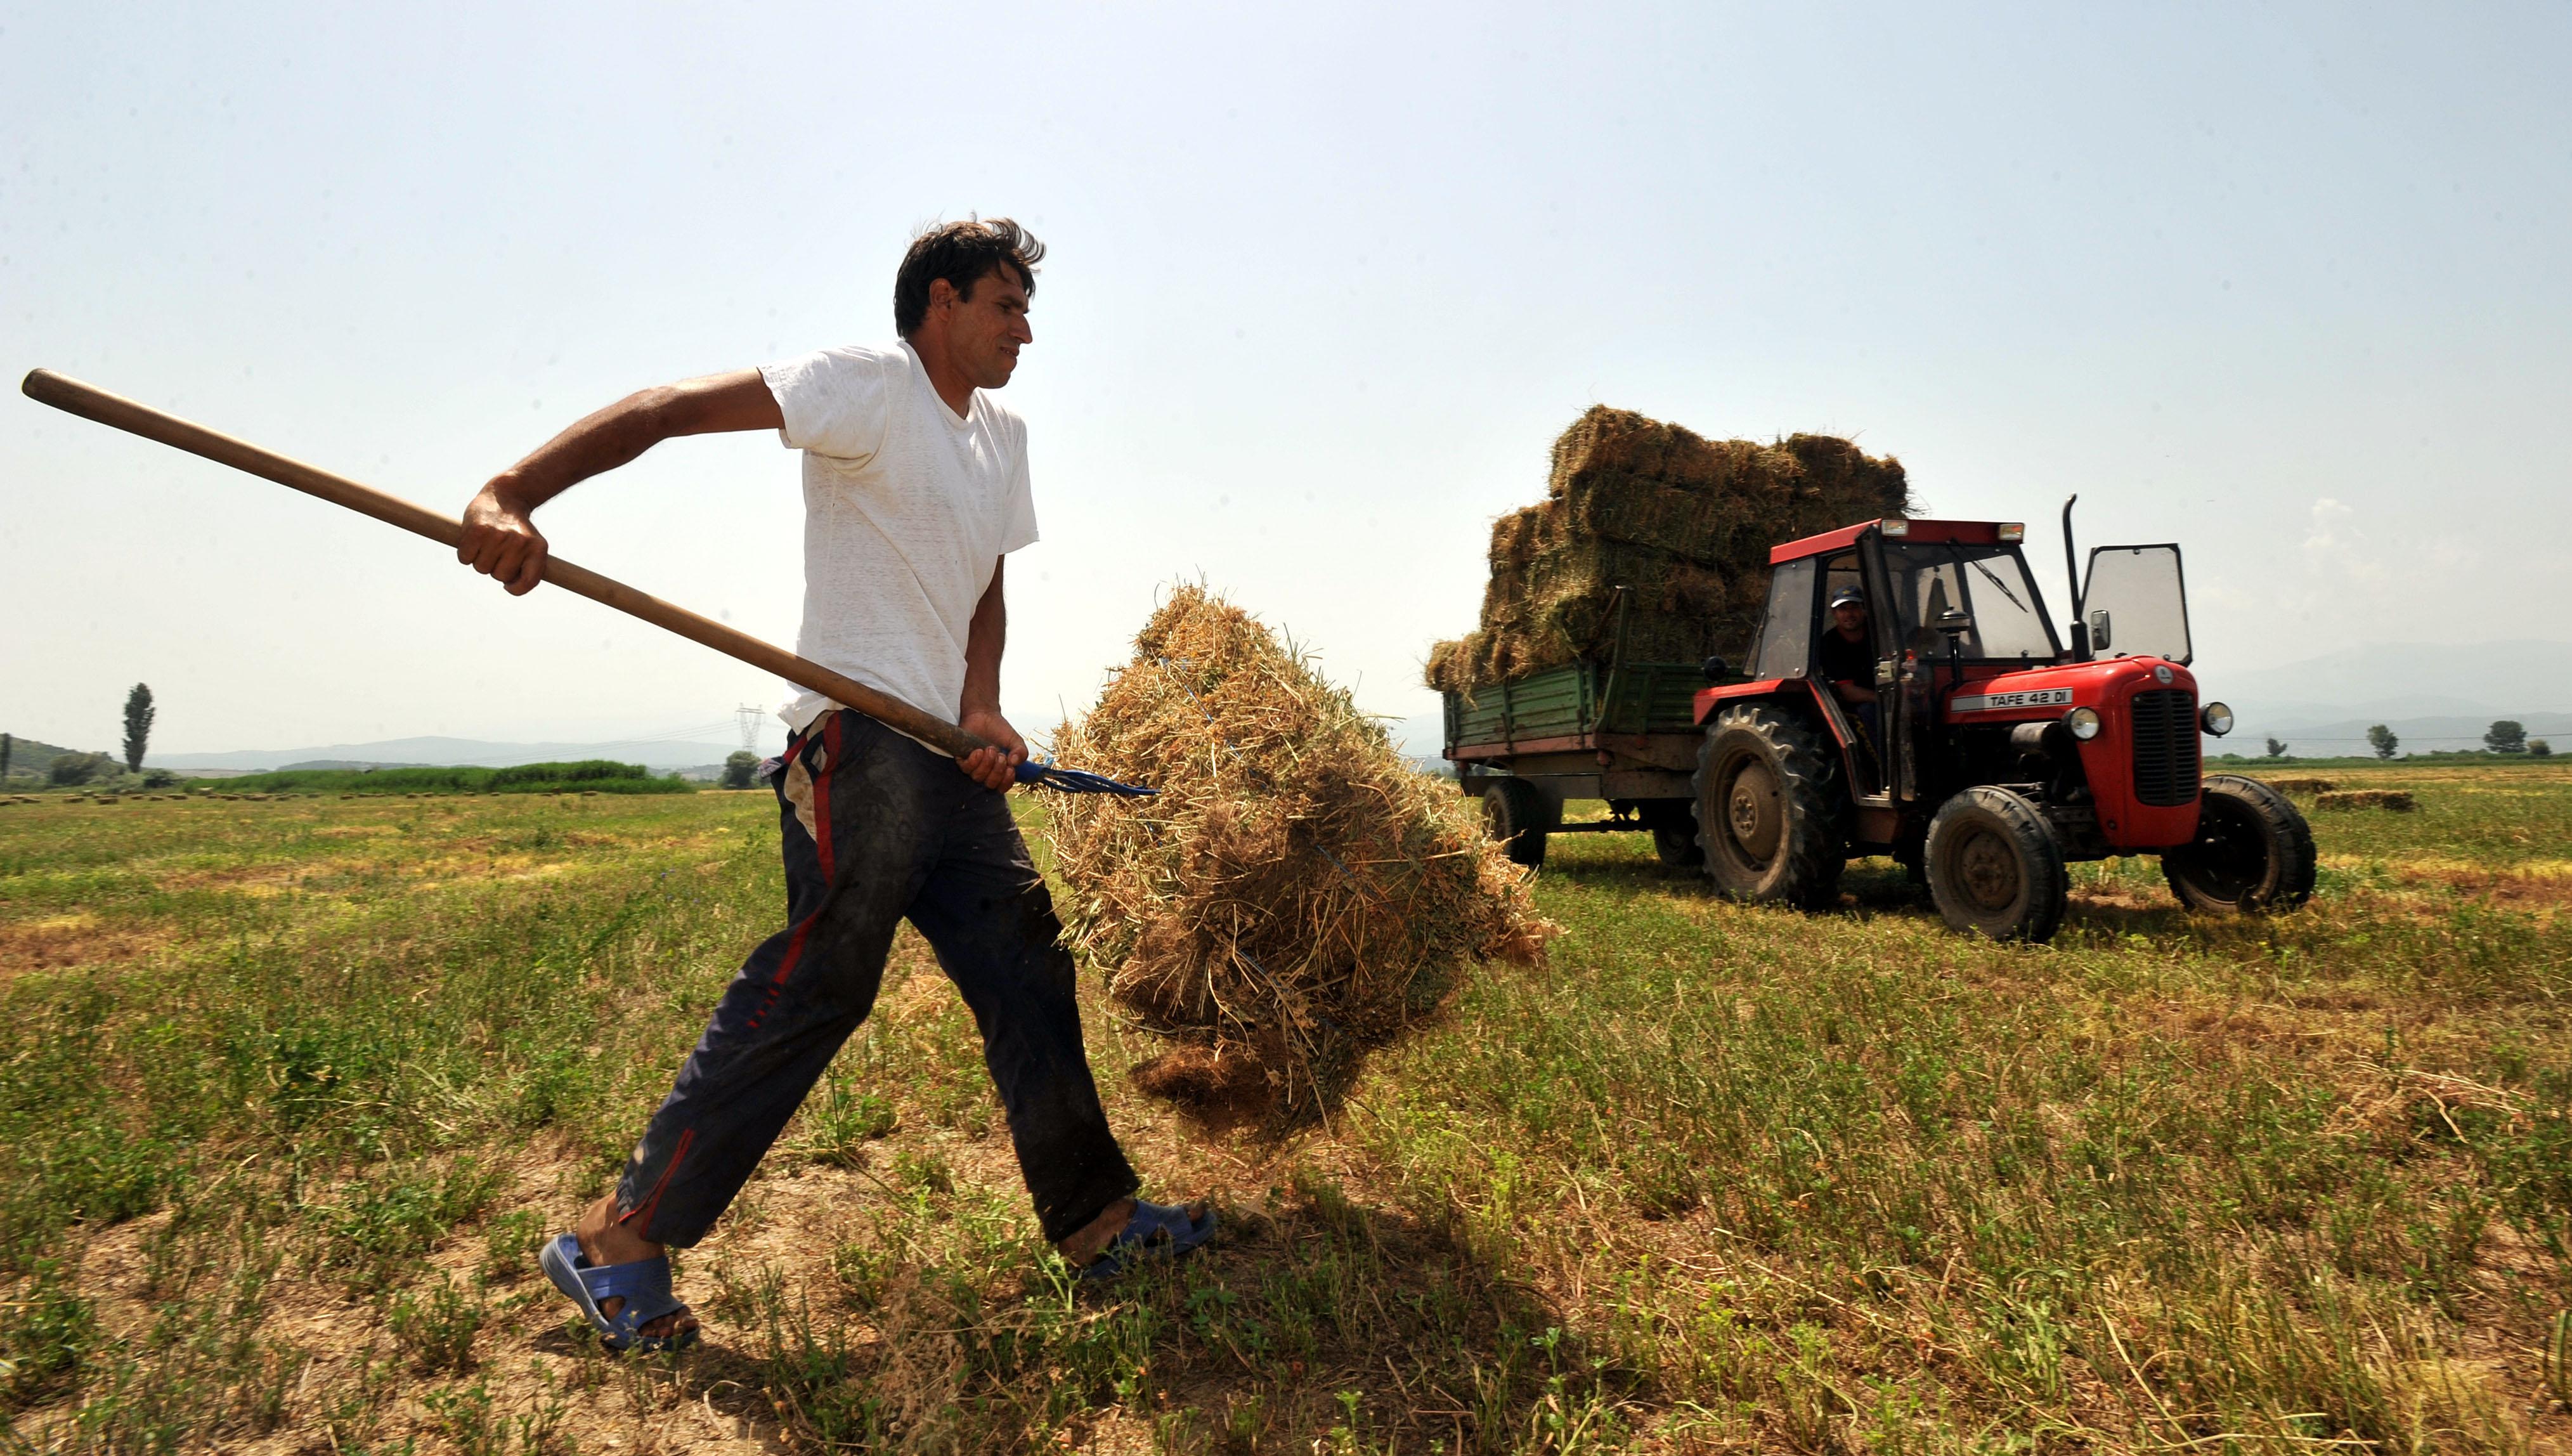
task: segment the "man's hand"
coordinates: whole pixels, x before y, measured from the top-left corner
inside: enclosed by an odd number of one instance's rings
[[[1876,701],[1875,692],[1855,682],[1846,680],[1837,680],[1832,683],[1833,692],[1842,702],[1852,705],[1862,705]]]
[[[480,490],[463,513],[464,530],[457,549],[458,560],[496,579],[513,595],[523,595],[541,581],[548,550],[547,542],[531,521],[528,509],[509,501],[495,481]]]
[[[1012,786],[1016,767],[1028,757],[1025,743],[995,708],[970,708],[964,713],[960,726],[993,746],[974,751],[958,762],[966,775],[987,788],[1004,791]]]

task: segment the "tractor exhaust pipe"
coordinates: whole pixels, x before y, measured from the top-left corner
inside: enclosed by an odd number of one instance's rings
[[[2072,522],[2073,509],[2079,497],[2076,491],[2067,500],[2062,510],[2061,519],[2067,570],[2067,585],[2072,608],[2069,636],[2072,659],[2077,662],[2088,662],[2094,659],[2084,608]]]

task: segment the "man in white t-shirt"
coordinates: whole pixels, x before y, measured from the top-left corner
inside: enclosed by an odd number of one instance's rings
[[[747,960],[632,1154],[617,1186],[541,1252],[546,1272],[614,1348],[661,1348],[688,1340],[697,1323],[671,1291],[665,1245],[694,1245],[721,1213],[874,1001],[897,923],[911,920],[974,1013],[1019,1162],[1045,1233],[1073,1264],[1104,1274],[1144,1248],[1189,1249],[1212,1234],[1213,1212],[1137,1201],[1137,1180],[1106,1124],[1082,1049],[1071,962],[1049,899],[1002,798],[1026,747],[998,710],[998,670],[1005,634],[1003,557],[1036,539],[1023,422],[992,400],[1032,339],[1026,320],[1041,244],[1006,219],[944,225],[915,239],[896,279],[896,346],[834,349],[779,364],[644,390],[584,418],[486,485],[467,507],[459,558],[521,595],[540,581],[547,545],[528,517],[546,499],[675,435],[773,428],[803,455],[806,590],[798,653],[964,727],[993,745],[958,761],[809,691],[785,709],[792,734],[777,776],[790,922]]]

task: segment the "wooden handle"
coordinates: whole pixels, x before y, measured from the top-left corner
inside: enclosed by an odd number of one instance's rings
[[[336,474],[304,463],[47,369],[38,368],[25,375],[21,391],[39,402],[264,477],[455,548],[462,538],[462,522]],[[661,627],[821,694],[960,758],[992,744],[955,725],[811,661],[549,553],[542,574],[546,581]]]

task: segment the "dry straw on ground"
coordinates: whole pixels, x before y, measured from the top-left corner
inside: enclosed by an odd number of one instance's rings
[[[2317,795],[2315,800],[2316,808],[2322,810],[2347,810],[2380,809],[2395,812],[2411,812],[2417,807],[2413,796],[2407,791],[2370,789],[2324,792]]]
[[[1106,972],[1114,999],[1185,1045],[1139,1077],[1146,1089],[1207,1104],[1260,1094],[1281,1118],[1324,1112],[1363,1053],[1438,1005],[1462,964],[1476,958],[1535,959],[1552,928],[1534,915],[1524,874],[1486,838],[1472,804],[1398,755],[1381,727],[1250,615],[1196,586],[1180,586],[1151,618],[1093,709],[1063,729],[1056,746],[1063,761],[1159,789],[1157,798],[1060,797],[1046,829],[1058,871],[1072,892],[1065,914],[1077,943]]]
[[[1556,441],[1547,499],[1496,521],[1489,553],[1492,573],[1478,631],[1434,647],[1425,676],[1432,687],[1463,692],[1543,669],[1606,655],[1614,646],[1610,596],[1618,585],[1631,590],[1633,602],[1623,629],[1626,655],[1632,660],[1694,662],[1711,653],[1742,654],[1765,602],[1771,544],[1911,508],[1901,463],[1866,455],[1844,438],[1799,434],[1769,445],[1743,440],[1712,441],[1635,413],[1595,405]]]

